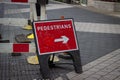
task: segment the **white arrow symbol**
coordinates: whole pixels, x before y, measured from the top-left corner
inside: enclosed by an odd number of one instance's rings
[[[69,38],[65,36],[61,36],[61,38],[55,39],[54,42],[61,42],[62,40],[63,44],[66,44],[69,40]]]

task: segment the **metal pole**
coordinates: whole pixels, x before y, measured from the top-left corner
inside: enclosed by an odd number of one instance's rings
[[[33,20],[37,20],[36,7],[35,6],[36,0],[35,1],[33,0],[29,0],[30,6],[30,19],[32,23]]]

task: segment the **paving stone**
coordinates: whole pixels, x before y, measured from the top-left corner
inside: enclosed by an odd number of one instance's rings
[[[91,77],[89,77],[84,80],[98,80],[98,79]]]
[[[97,65],[102,61],[96,60],[94,61],[89,63],[89,65],[96,66]]]
[[[109,64],[100,63],[102,64],[98,64],[98,66],[105,67],[109,66]]]
[[[102,63],[97,65],[98,67],[99,65],[98,70],[100,66],[102,68],[108,67],[107,66],[110,64],[106,64]],[[95,67],[96,69],[96,66]]]
[[[100,65],[98,65],[93,68],[98,69],[100,69],[98,70],[105,68],[105,66],[101,65],[103,66]]]
[[[120,66],[114,69],[116,70],[112,71],[115,72],[120,73]]]
[[[108,73],[112,71],[114,69],[108,68],[107,67],[103,69],[100,71]]]
[[[120,80],[120,76],[115,79],[116,80]]]
[[[113,71],[109,73],[111,75],[120,76],[120,72]]]
[[[111,79],[106,77],[102,77],[98,80],[113,80]]]
[[[115,68],[119,67],[119,64],[115,63],[114,63],[110,65],[105,68],[108,68],[112,70],[117,69]]]
[[[114,61],[110,61],[108,60],[102,63],[107,64],[109,65],[114,63]]]
[[[85,71],[95,66],[101,62],[102,61],[97,61],[99,60],[95,61],[89,63],[84,66],[83,67],[84,72]]]
[[[77,76],[70,79],[71,80],[85,80],[86,77],[84,76]]]
[[[89,77],[91,77],[96,79],[100,79],[102,76],[98,74],[94,74]]]
[[[103,76],[107,74],[108,72],[103,71],[105,72],[102,71],[100,71],[94,74],[98,75]]]
[[[63,80],[62,77],[59,77],[54,80]]]
[[[120,59],[120,55],[118,55],[112,58],[112,59],[117,61],[118,60]]]
[[[70,78],[80,75],[76,73],[75,73],[73,70],[72,72],[70,72],[66,74],[69,79],[72,79]]]
[[[93,68],[89,69],[89,71],[96,72],[101,71],[98,69]]]
[[[107,75],[103,77],[108,78],[108,80],[111,79],[109,80],[113,80],[118,77],[117,75],[113,75],[107,74]]]
[[[92,71],[89,70],[82,73],[84,75],[88,75],[89,76],[95,73],[96,72]]]
[[[76,80],[81,79],[82,79],[82,80],[87,78],[91,76],[93,73],[83,73],[79,75],[72,78],[70,79],[73,80],[71,79],[75,80],[78,79]]]
[[[93,67],[94,66],[88,64],[82,67],[83,71],[86,71]]]
[[[118,64],[120,64],[120,60],[119,60],[115,62]]]

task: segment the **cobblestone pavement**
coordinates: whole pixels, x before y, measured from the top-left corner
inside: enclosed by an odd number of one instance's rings
[[[67,68],[63,67],[68,70],[66,71],[65,71],[61,69],[58,70],[59,74],[56,74],[55,77],[59,77],[55,79],[58,80],[120,80],[120,48],[120,43],[119,45],[120,37],[120,18],[115,17],[106,15],[107,14],[100,14],[85,10],[82,8],[74,6],[76,5],[71,5],[63,3],[61,3],[51,2],[51,3],[47,5],[48,20],[49,19],[57,19],[64,15],[66,19],[67,18],[74,18],[76,31],[77,31],[77,35],[81,53],[81,56],[83,68],[83,73],[81,74],[76,74],[71,67],[72,66],[65,66],[69,68]],[[0,7],[0,11],[3,12],[2,10],[4,10],[4,14],[0,14],[0,33],[2,33],[2,37],[5,39],[9,39],[11,41],[9,42],[14,42],[14,37],[13,35],[21,34],[22,33],[27,34],[33,31],[28,31],[22,30],[21,32],[21,27],[22,27],[27,24],[27,20],[29,19],[29,4],[25,3],[24,4],[20,3],[10,3],[9,4],[10,0],[4,0],[5,4],[1,3],[5,7]],[[20,79],[25,80],[25,78],[28,78],[29,75],[33,75],[28,79],[32,80],[31,79],[33,80],[40,77],[38,76],[39,72],[39,71],[36,70],[39,69],[39,66],[34,66],[36,69],[31,68],[29,64],[28,66],[25,63],[24,59],[26,55],[18,58],[23,61],[18,61],[17,59],[13,60],[9,57],[11,63],[13,68],[10,67],[10,63],[6,62],[1,64],[7,65],[5,64],[8,63],[9,67],[2,66],[0,65],[1,74],[1,80],[11,79],[14,80],[18,80]],[[21,69],[23,69],[21,73],[17,72],[15,65]],[[10,72],[8,70],[16,70],[15,72],[13,71],[13,73],[10,78],[9,74]],[[54,75],[58,71],[53,70]],[[22,62],[22,64],[17,64],[18,62]],[[16,61],[17,63],[15,64],[12,62]],[[20,67],[21,65],[25,65],[21,68]],[[25,68],[24,67],[29,67],[29,69]],[[7,75],[8,78],[4,79]],[[4,59],[2,57],[2,55],[0,59]],[[6,72],[5,72],[6,68],[8,73]],[[22,75],[21,79],[19,75]],[[2,73],[6,73],[6,75],[5,75]],[[2,67],[4,67],[3,71]],[[26,77],[24,75],[25,73]]]
[[[74,72],[70,72],[66,74],[68,79],[69,80],[120,80],[120,49],[116,50],[102,57],[97,59],[94,61],[87,64],[83,66],[83,73],[81,74],[77,74],[73,71]],[[55,80],[65,80],[61,78],[63,77],[60,77]]]

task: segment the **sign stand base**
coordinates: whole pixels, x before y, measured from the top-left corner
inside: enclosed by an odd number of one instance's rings
[[[48,55],[40,55],[38,56],[40,67],[40,71],[43,78],[43,79],[47,79],[50,80],[48,79],[53,80],[55,79],[52,79],[52,76],[50,70],[48,60],[49,62],[50,54],[46,54]]]
[[[80,51],[78,50],[74,51],[70,51],[69,54],[71,55],[73,62],[74,68],[76,73],[82,73],[82,68],[80,55]]]
[[[53,79],[51,74],[52,74],[50,70],[50,67],[54,67],[56,64],[53,63],[55,62],[50,61],[50,55],[52,54],[49,54],[45,55],[39,55],[39,59],[40,69],[41,74],[44,80],[45,79],[55,80]],[[80,58],[80,54],[79,50],[77,50],[68,52],[71,56],[73,61],[73,65],[76,73],[82,73],[82,67]],[[54,54],[52,55],[54,56]],[[55,57],[53,57],[53,58],[54,58]]]
[[[1,33],[0,35],[0,39],[2,39]]]

